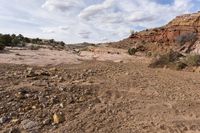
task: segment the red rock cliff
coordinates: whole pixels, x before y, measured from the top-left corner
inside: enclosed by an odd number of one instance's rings
[[[132,44],[132,46],[139,43],[137,42],[145,42],[147,43],[146,48],[147,46],[147,50],[160,50],[167,51],[170,49],[174,49],[185,52],[192,51],[199,45],[200,35],[200,12],[196,13],[190,14],[181,15],[183,16],[178,16],[166,25],[162,27],[159,28],[149,29],[136,33],[132,35],[127,39],[123,40],[116,44],[120,47],[124,47],[122,46],[126,44],[130,47]],[[181,39],[188,36],[190,36],[194,37],[195,35],[195,40],[186,41],[183,45],[178,44],[180,40],[178,40],[181,36],[182,38]],[[123,46],[126,47],[128,46]]]

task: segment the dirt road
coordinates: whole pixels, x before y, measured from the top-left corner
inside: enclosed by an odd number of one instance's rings
[[[175,71],[164,69],[151,69],[146,66],[149,65],[140,58],[133,57],[132,62],[93,61],[95,60],[85,61],[79,64],[69,64],[43,67],[9,64],[0,64],[0,132],[19,131],[33,132],[78,133],[90,132],[111,133],[142,133],[151,132],[168,133],[181,132],[189,133],[200,132],[200,74],[185,72]],[[55,124],[54,114],[59,116],[58,124]]]

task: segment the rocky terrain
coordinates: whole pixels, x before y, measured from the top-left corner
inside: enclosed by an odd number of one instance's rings
[[[152,57],[146,56],[147,52],[153,52],[164,53],[171,50],[176,52],[170,52],[169,56],[163,56],[161,62],[174,61],[178,58],[183,58],[184,54],[198,53],[199,29],[199,19],[200,13],[178,17],[165,26],[158,28],[135,33],[128,38],[119,42],[97,45],[91,44],[60,46],[48,45],[28,44],[23,47],[4,47],[4,50],[0,52],[0,132],[5,133],[91,133],[147,133],[151,132],[168,133],[196,133],[200,132],[200,92],[199,88],[200,84],[200,69],[197,65],[192,71],[177,71],[169,69],[164,65],[164,67],[155,69],[149,67]],[[188,63],[199,63],[195,55],[195,62]],[[130,48],[136,48],[133,50],[127,50]]]
[[[186,72],[174,71],[166,69],[154,69],[148,68],[148,61],[144,62],[135,57],[134,61],[125,63],[105,61],[85,61],[79,64],[70,64],[43,67],[11,64],[1,64],[0,67],[0,128],[1,132],[9,133],[28,132],[56,132],[120,132],[196,132],[200,132],[199,119],[200,100],[199,91],[200,79],[199,74]]]

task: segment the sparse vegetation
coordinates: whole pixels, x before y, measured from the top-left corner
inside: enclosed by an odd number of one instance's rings
[[[147,57],[152,57],[152,55],[153,55],[151,51],[147,51],[146,54]]]
[[[10,35],[6,34],[7,35],[1,35],[0,38],[0,43],[6,46],[11,46],[12,44],[12,37]]]
[[[128,51],[129,55],[135,55],[135,54],[137,51],[137,49],[133,48],[129,48]]]
[[[136,33],[134,30],[130,30],[130,34],[133,35]]]
[[[40,45],[50,45],[54,47],[56,47],[63,48],[65,45],[65,43],[61,41],[62,42],[58,42],[53,39],[48,40],[44,40],[37,38],[33,38],[33,39],[26,37],[24,37],[24,36],[20,34],[19,35],[11,34],[13,35],[5,34],[0,34],[0,48],[1,50],[5,48],[4,47],[8,46],[13,47],[25,47],[27,43],[30,43]],[[34,50],[39,49],[34,46],[33,46],[30,48]]]
[[[190,55],[186,56],[187,57],[183,60],[183,64],[184,63],[188,66],[199,66],[200,64],[200,55]]]
[[[181,70],[187,67],[187,64],[184,63],[180,61],[178,61],[173,64],[173,65],[176,70]]]
[[[4,44],[0,43],[0,51],[4,50],[5,46]]]
[[[153,60],[153,62],[148,66],[154,68],[159,67],[163,67],[168,66],[178,61],[180,57],[184,56],[183,55],[179,53],[174,51],[170,51],[170,52],[164,55],[162,55],[158,58]]]
[[[150,63],[149,67],[156,68],[161,68],[166,67],[174,69],[179,70],[183,69],[187,67],[193,67],[200,66],[200,55],[192,55],[190,54],[186,56],[184,56],[181,54],[177,52],[172,51],[168,53],[159,57],[159,58],[153,60],[151,64]]]
[[[39,50],[40,48],[40,46],[36,45],[31,45],[30,48],[30,50]]]
[[[147,49],[143,46],[145,44],[140,45],[142,44],[139,45],[134,48],[129,48],[128,50],[128,54],[131,55],[135,55],[136,52],[143,52]]]
[[[36,44],[40,44],[38,43],[42,42],[42,40],[38,38],[34,38],[36,39],[31,39],[31,43]]]
[[[180,45],[184,45],[187,41],[188,42],[194,43],[197,39],[197,34],[192,32],[193,33],[189,33],[178,36],[176,40]]]

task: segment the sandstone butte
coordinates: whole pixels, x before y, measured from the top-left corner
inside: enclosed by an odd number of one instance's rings
[[[200,54],[200,10],[199,12],[191,14],[187,14],[180,16],[178,16],[174,19],[164,26],[157,28],[149,29],[139,32],[133,34],[128,38],[114,44],[114,46],[116,46],[122,48],[135,47],[133,46],[141,45],[145,46],[146,50],[148,51],[167,52],[172,49],[181,52],[189,53],[192,52]],[[196,38],[195,41],[190,41],[185,43],[181,45],[177,42],[177,38],[178,38],[182,36],[192,35],[190,34],[194,34]]]

